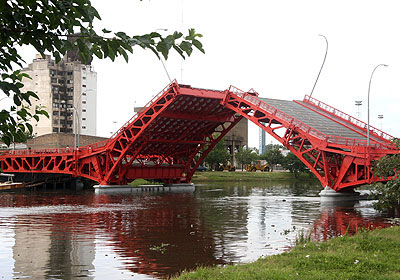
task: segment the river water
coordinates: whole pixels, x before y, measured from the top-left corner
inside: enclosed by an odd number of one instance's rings
[[[317,195],[321,189],[320,185],[275,183],[266,182],[262,184],[250,183],[233,183],[197,185],[195,191],[96,194],[92,191],[48,191],[0,193],[0,274],[3,279],[76,279],[142,279],[163,278],[201,266],[221,265],[254,261],[260,257],[280,253],[292,247],[297,236],[305,234],[316,240],[325,240],[331,237],[353,232],[362,227],[383,227],[391,225],[387,218],[373,210],[371,200],[347,204],[322,203]]]

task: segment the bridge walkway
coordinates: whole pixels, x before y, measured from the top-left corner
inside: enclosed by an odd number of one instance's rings
[[[361,128],[346,122],[339,118],[326,112],[319,108],[302,101],[293,101],[276,99],[266,98],[258,98],[281,111],[328,136],[342,137],[362,140],[366,140],[366,132]],[[370,140],[380,143],[385,143],[380,139],[372,134]]]

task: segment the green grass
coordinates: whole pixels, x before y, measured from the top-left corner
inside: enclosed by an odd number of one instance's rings
[[[159,185],[161,184],[162,186],[162,183],[158,182],[148,181],[144,179],[136,179],[132,182],[128,184],[133,187],[137,187],[141,185]]]
[[[247,181],[260,181],[271,180],[278,181],[276,180],[289,181],[296,181],[300,180],[305,181],[314,181],[319,182],[313,174],[311,177],[306,173],[300,174],[299,178],[295,178],[293,174],[288,172],[275,172],[244,172],[238,171],[234,172],[212,171],[208,171],[206,172],[196,172],[192,178],[193,183],[214,182],[224,181],[224,182]]]
[[[341,279],[400,279],[400,226],[372,231],[363,231],[352,237],[345,236],[332,239],[326,242],[309,242],[295,246],[292,250],[279,255],[262,258],[253,263],[236,265],[229,265],[224,267],[200,268],[195,271],[183,273],[178,279]]]

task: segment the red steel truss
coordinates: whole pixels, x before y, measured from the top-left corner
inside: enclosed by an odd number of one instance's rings
[[[374,177],[371,170],[371,162],[385,155],[398,153],[397,149],[391,145],[390,136],[374,128],[371,129],[372,140],[368,148],[365,140],[341,137],[336,135],[326,135],[259,99],[254,91],[244,92],[233,87],[224,91],[206,90],[178,84],[175,80],[156,96],[138,113],[124,125],[108,140],[76,149],[61,149],[5,151],[0,153],[0,166],[3,172],[16,173],[58,173],[87,178],[104,185],[123,185],[138,178],[149,179],[158,179],[166,183],[190,182],[195,170],[222,137],[244,117],[258,125],[300,158],[317,177],[323,186],[329,186],[337,191],[382,179]],[[313,98],[305,97],[304,106],[311,110],[325,114],[330,118],[346,126],[353,126],[352,130],[366,131],[366,126],[361,122]]]
[[[0,154],[0,166],[4,172],[43,173],[62,173],[90,179],[104,185],[124,185],[138,178],[151,179],[159,179],[166,183],[190,182],[195,170],[216,144],[242,117],[221,104],[226,92],[192,88],[188,86],[180,86],[174,81],[163,90],[146,105],[143,110],[133,117],[124,125],[107,141],[101,142],[75,149],[26,150],[14,151],[5,151]]]
[[[371,168],[373,161],[389,154],[395,154],[399,152],[390,140],[392,137],[372,127],[370,129],[373,141],[367,147],[367,141],[363,139],[348,138],[334,135],[327,135],[296,119],[261,100],[257,97],[257,93],[247,92],[231,87],[228,92],[224,101],[225,106],[237,112],[262,128],[296,155],[315,175],[324,187],[328,186],[337,191],[353,188],[363,184],[367,184],[377,181],[382,181],[386,179],[374,177]],[[306,107],[316,112],[320,109],[326,114],[319,113],[346,127],[356,132],[362,135],[362,131],[366,131],[366,125],[360,121],[355,119],[336,109],[315,99],[306,96],[304,102]]]

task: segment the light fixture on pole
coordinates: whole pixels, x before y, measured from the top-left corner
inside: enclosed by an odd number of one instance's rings
[[[326,45],[326,49],[325,54],[322,65],[321,66],[320,70],[316,79],[314,85],[310,94],[310,98],[312,95],[318,80],[321,73],[326,60],[327,55],[328,51],[328,41],[326,37],[327,36],[325,36],[321,34],[318,35],[322,37],[325,39]]]
[[[381,130],[383,130],[383,121],[381,120],[385,117],[381,114],[380,115],[379,113],[378,118],[380,121]]]
[[[378,67],[382,66],[386,67],[389,65],[384,64],[380,64],[376,66],[375,67],[372,72],[370,77],[368,91],[367,111],[367,145],[369,148],[370,142],[370,109],[369,111],[370,105],[370,93],[371,83],[374,73]]]
[[[355,104],[357,107],[357,116],[359,120],[360,118],[360,106],[362,105],[362,101],[361,100],[357,100],[356,99]]]

